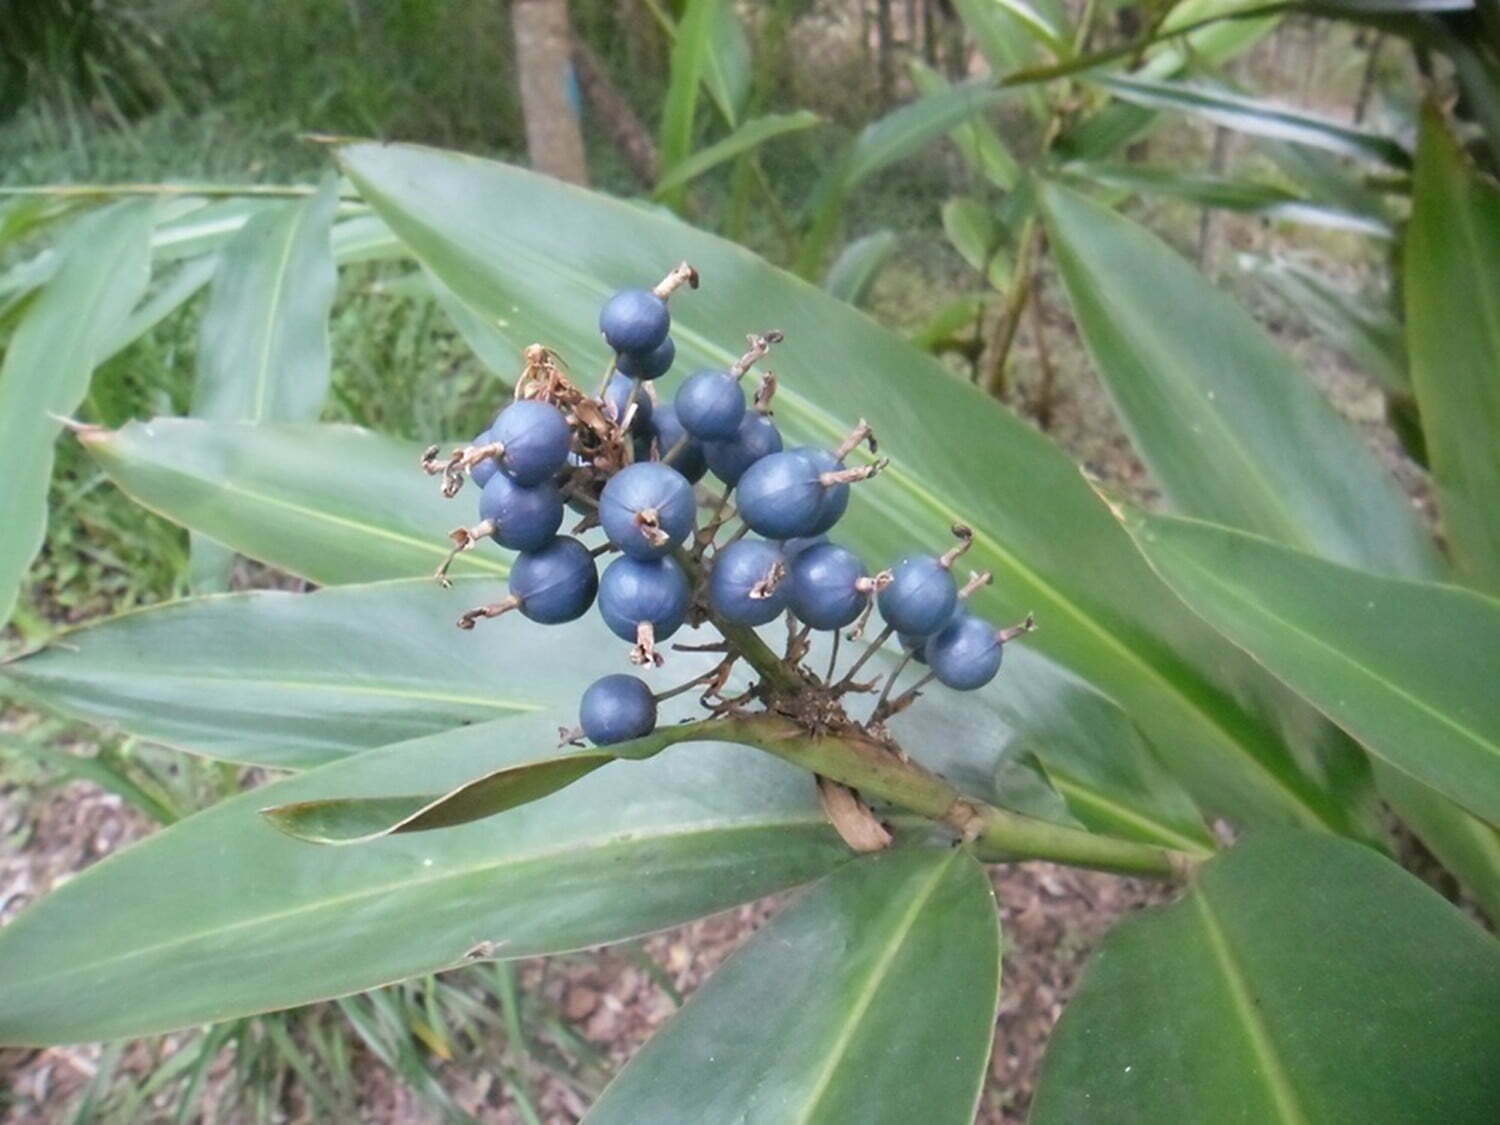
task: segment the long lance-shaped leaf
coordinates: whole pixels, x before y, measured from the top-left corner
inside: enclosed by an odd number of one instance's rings
[[[713,48],[714,29],[721,0],[691,0],[676,30],[671,53],[671,75],[663,110],[660,147],[663,173],[671,173],[691,152],[701,82]],[[684,189],[680,186],[666,194],[669,205],[680,208]]]
[[[459,784],[476,772],[526,760],[556,740],[555,724],[539,718],[477,726],[386,748],[244,794],[187,819],[81,874],[0,930],[0,1044],[43,1044],[141,1035],[333,997],[486,957],[515,958],[584,948],[664,928],[818,877],[847,859],[847,850],[828,826],[806,775],[753,750],[701,744],[668,751],[648,762],[611,764],[554,796],[514,809],[502,819],[431,833],[397,835],[355,848],[325,849],[280,834],[258,811],[269,804],[338,797],[394,795]],[[109,916],[109,941],[99,941],[98,919]]]
[[[1405,337],[1393,309],[1357,298],[1326,277],[1294,261],[1240,255],[1238,265],[1269,285],[1292,314],[1305,319],[1326,341],[1343,352],[1392,394],[1411,394]]]
[[[992,890],[983,869],[961,850],[906,848],[852,862],[821,881],[752,938],[630,1062],[584,1119],[591,1125],[677,1120],[761,1122],[965,1123],[972,1120],[989,1057],[1000,982],[1000,934]]]
[[[1403,279],[1413,382],[1446,530],[1460,570],[1470,581],[1493,592],[1500,591],[1500,189],[1471,166],[1434,107],[1424,113],[1413,195],[1413,212],[1407,231]]]
[[[978,115],[972,115],[952,130],[949,137],[972,168],[1003,190],[1011,190],[1021,178],[1020,168],[994,128]],[[952,83],[937,71],[918,60],[913,60],[910,70],[914,85],[923,96],[933,95],[952,88]]]
[[[823,280],[822,287],[831,295],[856,307],[862,307],[880,273],[899,247],[899,238],[892,230],[882,229],[851,242],[842,250]]]
[[[447,553],[447,532],[472,518],[472,491],[455,503],[444,502],[433,481],[418,470],[420,447],[343,425],[218,423],[184,419],[133,422],[116,431],[85,429],[78,437],[113,480],[138,502],[236,551],[321,583],[373,581],[431,574]],[[505,576],[508,563],[487,546],[460,555],[453,572]]]
[[[866,126],[843,154],[832,160],[816,187],[809,204],[810,223],[799,254],[798,271],[805,277],[817,277],[840,224],[849,193],[864,179],[895,162],[912,156],[974,115],[1005,98],[1007,93],[980,85],[968,84],[946,89],[900,107]]]
[[[311,421],[320,412],[331,376],[329,320],[337,279],[329,234],[338,200],[338,177],[328,174],[318,194],[253,215],[225,246],[200,329],[192,411],[194,417],[222,421]],[[192,575],[195,592],[226,588],[233,555],[218,543],[195,538],[192,548]]]
[[[1201,275],[1144,230],[1064,189],[1052,188],[1045,195],[1052,245],[1091,352],[1139,449],[1177,508],[1189,515],[1234,524],[1351,564],[1423,579],[1440,573],[1440,563],[1409,505],[1355,435],[1234,302],[1203,284]],[[1376,769],[1385,797],[1491,910],[1500,905],[1500,842],[1491,828],[1421,792],[1416,784]],[[1309,731],[1306,742],[1328,741],[1329,732]],[[1216,343],[1208,353],[1200,345],[1206,336]],[[1327,753],[1340,755],[1335,739]]]
[[[739,331],[783,329],[777,414],[794,436],[836,441],[853,415],[871,420],[894,464],[859,494],[842,526],[872,558],[898,558],[915,544],[943,543],[954,521],[978,528],[971,565],[996,571],[996,586],[977,595],[976,608],[1000,621],[1034,610],[1044,623],[1036,643],[1122,704],[1200,799],[1230,815],[1345,825],[1344,813],[1296,770],[1276,735],[1246,707],[1281,706],[1286,695],[1250,669],[1179,606],[1139,563],[1067,459],[1054,446],[977,391],[952,379],[934,362],[841,303],[732,246],[671,220],[502,165],[401,146],[356,146],[343,157],[366,198],[425,265],[478,307],[507,311],[508,329],[520,346],[539,340],[560,349],[576,371],[602,370],[608,360],[594,327],[599,305],[614,289],[658,275],[678,257],[693,261],[706,280],[702,289],[673,298],[674,331],[683,370],[730,363]],[[584,246],[565,234],[581,224],[601,233]],[[924,411],[913,417],[908,396],[915,381],[923,387]],[[520,221],[541,209],[555,218],[547,224]]]
[[[315,843],[338,845],[367,843],[393,834],[449,828],[494,816],[554,793],[618,758],[613,751],[587,750],[504,767],[441,794],[368,798],[327,798],[268,807],[261,811],[276,828],[292,837]]]
[[[459,579],[446,591],[429,578],[328,589],[305,595],[266,591],[193,599],[127,613],[58,634],[40,649],[0,664],[0,679],[30,701],[65,715],[185,750],[276,768],[307,768],[379,746],[510,715],[547,711],[559,725],[571,721],[582,684],[619,668],[625,647],[592,620],[572,625],[563,633],[513,615],[491,628],[462,632],[453,626],[460,613],[504,593],[496,579]],[[700,659],[678,654],[661,674],[663,685],[696,675]]]
[[[1383,857],[1349,842],[1284,831],[1259,834],[1202,868],[1186,900],[1125,922],[1107,938],[1052,1036],[1030,1120],[1039,1125],[1095,1120],[1104,1106],[1110,1122],[1222,1121],[1230,1106],[1239,1120],[1284,1123],[1394,1121],[1486,1122],[1500,1117],[1500,1085],[1495,1082],[1495,1059],[1500,1056],[1500,945],[1427,887]]]
[[[660,179],[652,193],[658,197],[669,195],[695,178],[718,166],[758,147],[773,138],[807,129],[822,123],[824,119],[807,109],[786,114],[769,114],[748,120],[726,137],[693,153],[676,164]]]
[[[1438,790],[1491,823],[1500,825],[1500,694],[1493,689],[1500,664],[1500,601],[1457,587],[1394,579],[1333,564],[1245,533],[1197,521],[1126,513],[1127,524],[1141,551],[1157,571],[1192,608],[1389,764]]]
[[[1360,212],[1313,200],[1268,183],[1208,174],[1190,173],[1168,168],[1097,162],[1077,162],[1063,168],[1069,179],[1148,195],[1155,194],[1183,199],[1196,205],[1262,215],[1268,218],[1334,229],[1347,230],[1387,239],[1395,237],[1393,227],[1384,216]]]
[[[1400,144],[1385,135],[1243,95],[1184,82],[1161,81],[1135,76],[1092,76],[1090,80],[1125,101],[1148,108],[1186,112],[1239,132],[1315,147],[1396,167],[1410,167],[1411,156]]]
[[[1419,576],[1438,572],[1438,557],[1410,504],[1361,440],[1233,299],[1204,284],[1202,275],[1144,228],[1068,189],[1048,184],[1041,192],[1050,240],[1090,354],[1144,460],[1180,511],[1262,533],[1346,563]]]
[[[0,370],[0,543],[0,623],[10,618],[25,572],[43,540],[46,523],[46,495],[54,459],[53,443],[62,427],[59,417],[72,413],[85,394],[92,373],[113,333],[144,293],[148,281],[150,203],[131,200],[87,215],[73,225],[58,252],[58,267],[10,338]]]

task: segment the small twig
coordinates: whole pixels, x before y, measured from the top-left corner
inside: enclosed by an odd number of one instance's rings
[[[672,269],[652,290],[654,295],[665,301],[685,283],[692,289],[698,289],[700,282],[699,274],[696,269],[684,261]]]
[[[842,463],[849,454],[862,443],[867,442],[869,450],[873,454],[878,452],[878,444],[872,429],[867,421],[861,417],[856,425],[835,450],[835,460]]]
[[[498,617],[519,607],[521,603],[520,598],[512,595],[502,600],[472,609],[462,614],[457,622],[457,627],[464,630],[472,630],[478,620]]]
[[[834,630],[832,641],[831,652],[826,673],[824,679],[824,683],[832,683],[840,648],[841,634],[840,630]]]
[[[852,685],[855,676],[858,672],[879,649],[887,642],[894,632],[893,628],[887,625],[882,631],[867,647],[851,668],[847,671],[835,690],[843,689],[848,685]]]
[[[736,379],[742,378],[756,362],[768,354],[772,346],[783,341],[784,335],[779,331],[774,330],[761,334],[753,334],[746,337],[750,348],[729,367],[729,374]]]

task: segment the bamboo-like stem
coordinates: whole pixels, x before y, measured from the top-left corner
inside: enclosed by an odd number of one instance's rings
[[[772,714],[707,719],[669,727],[620,748],[622,757],[645,758],[673,744],[691,741],[727,741],[759,749],[805,769],[859,791],[866,799],[874,798],[949,827],[972,844],[979,859],[992,862],[1042,860],[1112,872],[1165,879],[1185,879],[1209,853],[1180,851],[1090,833],[1000,809],[965,795],[918,764],[894,755],[887,746],[857,732],[816,735],[805,731],[792,720]]]

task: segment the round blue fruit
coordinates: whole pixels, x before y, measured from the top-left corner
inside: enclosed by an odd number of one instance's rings
[[[592,603],[599,586],[597,569],[590,551],[578,540],[568,537],[556,537],[540,549],[518,555],[512,565],[509,581],[509,592],[519,600],[519,609],[527,617],[542,624],[560,624],[582,617]]]
[[[847,509],[850,496],[850,486],[846,483],[840,483],[824,487],[817,515],[808,534],[823,534],[835,526]],[[792,451],[807,459],[818,474],[840,471],[844,466],[831,451],[815,446],[801,446]]]
[[[690,584],[681,567],[671,558],[644,560],[624,556],[617,559],[606,568],[599,586],[599,609],[608,627],[622,639],[633,642],[637,640],[637,627],[644,622],[653,626],[655,641],[665,640],[684,623],[691,596]]]
[[[790,566],[790,602],[793,613],[802,621],[815,629],[829,630],[842,628],[854,622],[867,603],[868,595],[858,588],[858,583],[869,575],[865,565],[852,551],[834,544],[826,543],[804,550],[792,560]]]
[[[957,585],[951,572],[932,556],[911,556],[903,559],[891,569],[891,581],[878,595],[878,607],[887,625],[902,633],[928,636],[940,630],[951,618],[957,605]]]
[[[783,443],[779,431],[770,418],[760,412],[747,410],[740,423],[735,437],[727,441],[710,441],[704,445],[708,466],[715,476],[728,486],[733,487],[748,468],[761,458],[782,451]]]
[[[600,497],[599,519],[610,542],[628,556],[645,560],[660,558],[670,553],[674,546],[686,539],[693,529],[696,504],[691,485],[677,470],[660,462],[637,462],[621,470],[607,482]],[[653,525],[665,538],[649,534]]]
[[[962,611],[939,632],[927,640],[925,647],[925,658],[936,678],[947,687],[962,691],[976,690],[993,680],[1001,665],[1003,647],[997,628],[971,614]]]
[[[789,560],[810,547],[827,542],[826,536],[820,534],[815,536],[793,538],[782,541],[781,546],[783,555]]]
[[[706,474],[707,466],[703,444],[682,426],[673,403],[664,403],[655,407],[652,422],[659,459],[677,470],[691,483],[696,483]]]
[[[676,349],[674,340],[669,335],[658,347],[648,352],[620,352],[616,358],[616,366],[619,371],[630,377],[642,380],[651,380],[660,377],[669,370],[675,359]]]
[[[648,290],[631,289],[617,292],[603,306],[599,319],[599,328],[609,346],[618,353],[650,353],[662,345],[666,339],[670,328],[670,315],[665,301]]]
[[[634,409],[630,431],[636,434],[649,434],[653,411],[653,402],[643,386],[635,379],[616,371],[607,381],[602,398],[606,414],[617,423],[623,419],[628,409]]]
[[[498,464],[494,458],[486,458],[470,467],[470,478],[481,490],[498,471]],[[485,430],[475,437],[471,444],[476,447],[490,444],[493,440],[489,431]]]
[[[523,400],[512,403],[500,412],[490,430],[491,438],[504,446],[499,468],[517,483],[529,487],[551,478],[566,464],[571,444],[571,430],[563,414],[552,405],[535,401]]]
[[[776,569],[786,567],[785,557],[776,545],[763,540],[741,539],[729,544],[715,555],[709,581],[709,603],[714,612],[730,623],[753,626],[769,623],[782,613],[789,603],[790,578],[783,572],[768,596],[762,588],[773,579]]]
[[[579,720],[584,733],[595,745],[609,745],[645,736],[655,729],[657,718],[657,704],[648,686],[638,677],[621,673],[605,676],[595,681],[585,690],[580,703]]]
[[[735,437],[746,410],[745,395],[737,380],[726,371],[703,370],[689,377],[679,388],[674,400],[677,417],[687,431],[704,442],[730,440]]]
[[[563,503],[558,489],[549,481],[527,489],[517,484],[503,473],[495,473],[481,491],[478,507],[480,518],[494,523],[492,538],[501,546],[520,551],[535,551],[547,545],[557,533],[564,515]]]
[[[782,452],[768,455],[754,462],[740,478],[736,488],[738,512],[752,530],[769,539],[789,539],[815,535],[826,528],[818,528],[827,490],[820,480],[820,472],[809,458],[796,452]]]

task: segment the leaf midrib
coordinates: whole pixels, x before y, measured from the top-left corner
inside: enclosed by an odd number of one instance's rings
[[[588,839],[572,841],[565,846],[503,857],[498,860],[442,870],[429,877],[398,880],[282,910],[260,914],[235,922],[187,934],[179,934],[168,940],[140,946],[89,962],[74,961],[61,971],[45,976],[27,975],[28,988],[49,987],[59,980],[238,931],[377,897],[508,868],[520,868],[572,853],[599,854],[617,848],[638,846],[645,840],[660,842],[759,830],[778,831],[827,826],[822,814],[807,813],[797,817],[726,822],[701,821],[654,832],[649,829],[616,833],[597,842]],[[107,864],[93,870],[107,871]]]
[[[1263,1076],[1273,1105],[1280,1120],[1291,1125],[1307,1125],[1307,1119],[1300,1106],[1295,1090],[1280,1058],[1227,938],[1209,904],[1205,890],[1200,886],[1190,896],[1195,905],[1211,952],[1226,986],[1232,1004],[1244,1029],[1249,1046],[1259,1064],[1258,1073]]]
[[[797,1125],[807,1125],[814,1120],[818,1104],[826,1094],[862,1020],[892,964],[904,945],[923,908],[961,851],[953,850],[935,868],[918,893],[914,894],[890,935],[886,946],[870,970],[853,1003],[848,1007],[841,1027],[824,1054],[824,1063],[796,1119]]]
[[[153,457],[149,462],[158,472],[206,484],[211,488],[274,508],[281,508],[306,517],[417,549],[438,558],[447,556],[446,550],[425,540],[414,538],[380,525],[363,523],[328,511],[312,508],[251,490],[226,477],[217,478],[191,473]],[[490,571],[502,577],[509,574],[509,566],[489,559],[483,555],[467,554],[459,557],[457,565],[468,565]],[[110,446],[122,431],[115,432],[92,444],[107,451],[112,450],[118,460],[127,459],[117,446]],[[175,522],[180,522],[167,513],[161,512],[136,496],[137,502]]]
[[[1481,735],[1396,684],[1341,650],[1279,615],[1221,579],[1213,572],[1180,552],[1179,557],[1212,585],[1241,605],[1307,642],[1363,676],[1374,684],[1449,728],[1462,739],[1471,743],[1480,750],[1500,759],[1500,744],[1491,743]],[[1270,670],[1270,665],[1252,651],[1251,656]],[[1391,764],[1406,771],[1410,768],[1388,758]]]
[[[284,227],[285,235],[276,268],[261,339],[260,355],[255,376],[255,394],[250,420],[260,421],[266,418],[265,398],[269,383],[270,356],[273,345],[280,337],[278,315],[285,296],[292,251],[311,209],[316,204],[316,197],[294,205],[292,220]]]

